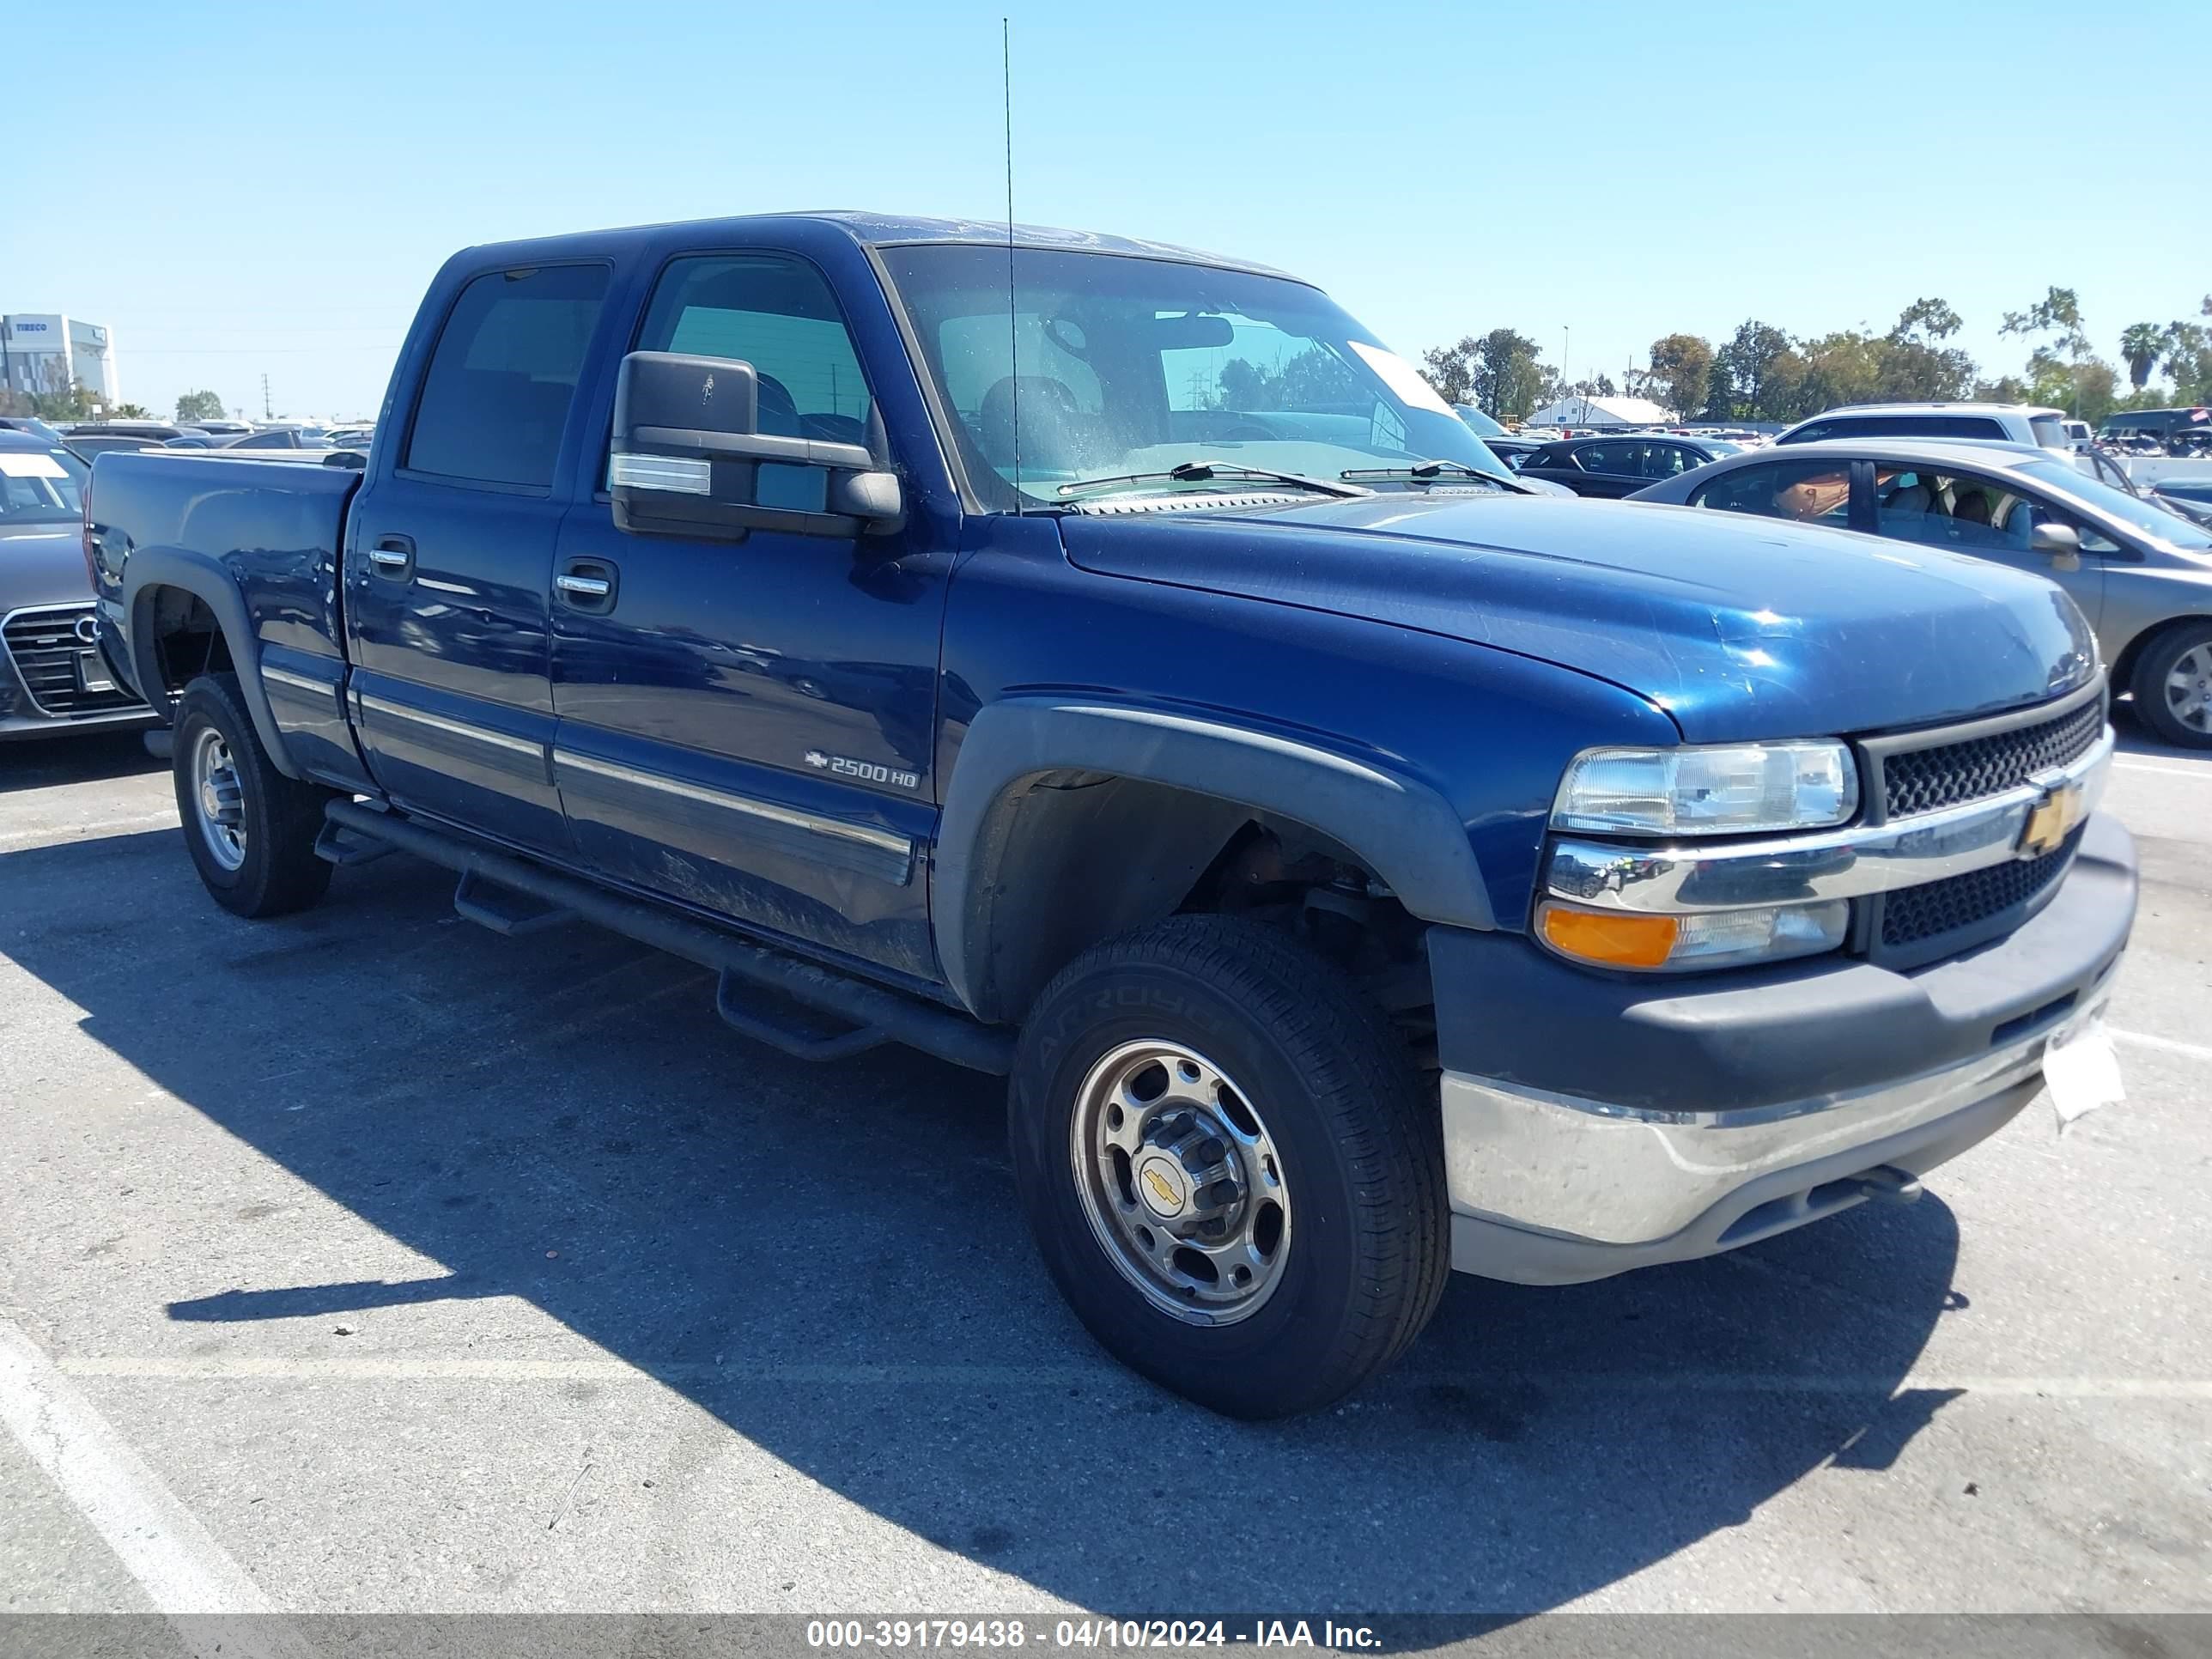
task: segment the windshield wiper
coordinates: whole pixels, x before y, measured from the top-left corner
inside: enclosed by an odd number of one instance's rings
[[[1462,477],[1504,485],[1522,493],[1530,493],[1525,485],[1505,475],[1486,471],[1455,461],[1432,459],[1402,467],[1349,470],[1339,474],[1346,482],[1395,482],[1431,483],[1448,473]]]
[[[1059,486],[1056,493],[1061,496],[1118,485],[1165,482],[1200,483],[1219,479],[1258,480],[1303,488],[1335,497],[1359,497],[1373,493],[1360,487],[1289,472],[1234,464],[1191,460],[1166,470],[1079,480]]]

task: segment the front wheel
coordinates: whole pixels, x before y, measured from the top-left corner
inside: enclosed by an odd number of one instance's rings
[[[269,917],[304,908],[319,900],[328,887],[332,866],[313,854],[328,791],[284,775],[271,762],[246,709],[235,675],[205,674],[187,685],[179,701],[170,746],[174,790],[189,854],[209,893],[225,908],[244,917]]]
[[[2158,735],[2171,743],[2195,748],[2212,748],[2212,625],[2193,622],[2172,628],[2145,644],[2134,670],[2130,684],[2137,714]]]
[[[1102,1345],[1133,1369],[1200,1403],[1237,1418],[1275,1418],[1328,1405],[1395,1361],[1433,1314],[1449,1267],[1438,1107],[1384,1020],[1332,966],[1273,929],[1233,919],[1193,915],[1094,947],[1052,981],[1024,1026],[1010,1088],[1010,1131],[1018,1186],[1048,1269],[1075,1311]]]

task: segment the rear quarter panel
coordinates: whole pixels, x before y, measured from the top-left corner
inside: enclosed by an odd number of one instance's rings
[[[294,772],[347,784],[364,776],[338,702],[345,666],[340,641],[338,562],[348,507],[362,475],[353,469],[288,460],[228,459],[191,452],[137,452],[104,455],[94,463],[91,513],[94,580],[104,625],[118,630],[141,688],[161,707],[148,636],[161,588],[180,587],[206,602],[220,621],[250,708],[274,757]]]

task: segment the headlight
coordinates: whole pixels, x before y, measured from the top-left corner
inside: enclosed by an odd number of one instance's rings
[[[1557,796],[1551,820],[1553,829],[1638,836],[1716,835],[1796,830],[1842,824],[1856,811],[1858,791],[1856,764],[1848,746],[1831,740],[1654,750],[1595,749],[1571,762]]]
[[[1825,952],[1841,945],[1849,925],[1849,903],[1841,900],[1676,915],[1664,915],[1591,909],[1551,899],[1539,906],[1538,931],[1547,945],[1560,955],[1592,965],[1629,969],[1711,969],[1756,962],[1771,962]]]

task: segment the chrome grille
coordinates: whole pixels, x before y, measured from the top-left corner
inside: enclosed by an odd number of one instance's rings
[[[2051,720],[1966,740],[1887,755],[1883,761],[1885,813],[1893,820],[1997,794],[2025,783],[2038,772],[2076,760],[2094,744],[2106,723],[2103,699],[2094,698],[2075,709]]]
[[[118,684],[110,690],[85,690],[81,686],[77,667],[77,656],[88,647],[75,631],[79,620],[92,614],[93,607],[88,604],[20,611],[9,616],[0,631],[0,639],[34,706],[43,714],[63,718],[119,712],[140,706],[135,697]]]

